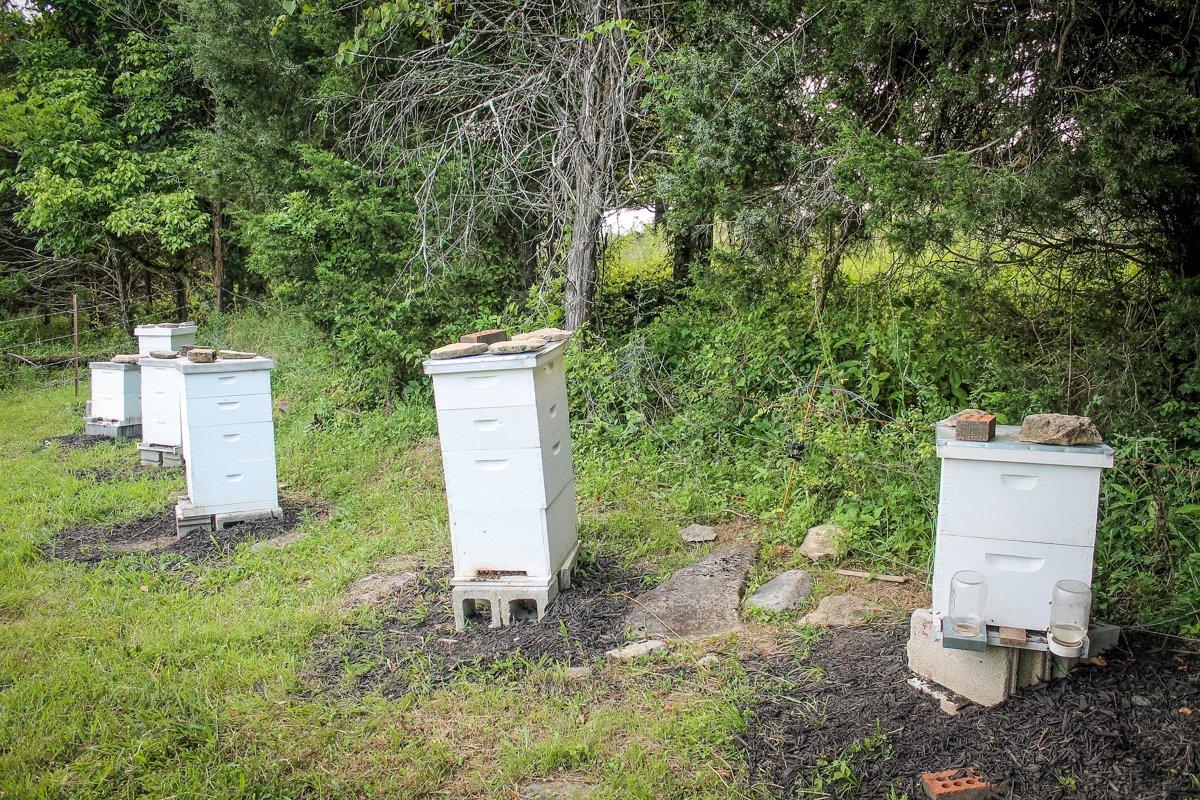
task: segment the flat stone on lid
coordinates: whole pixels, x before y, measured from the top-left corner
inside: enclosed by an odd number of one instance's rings
[[[483,343],[462,343],[461,342],[447,345],[437,348],[431,351],[430,356],[432,359],[439,360],[452,359],[483,354],[488,351],[488,345]]]

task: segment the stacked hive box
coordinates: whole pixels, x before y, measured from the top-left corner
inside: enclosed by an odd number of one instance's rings
[[[196,326],[192,323],[181,323],[177,325],[146,325],[136,327],[135,334],[138,338],[142,379],[142,439],[139,445],[139,453],[142,463],[167,466],[179,466],[182,461],[182,431],[180,421],[179,372],[171,362],[150,358],[150,352],[169,351],[178,352],[182,347],[195,344]]]
[[[982,573],[987,587],[984,621],[989,625],[1043,632],[1049,627],[1052,593],[1056,582],[1067,578],[1091,585],[1101,470],[1113,465],[1113,450],[1105,445],[1064,447],[1021,442],[1017,426],[998,426],[992,442],[956,441],[952,427],[938,426],[937,452],[942,464],[933,585],[933,612],[943,619],[949,614],[951,576],[963,569]]]
[[[91,395],[84,428],[87,434],[116,437],[134,437],[141,433],[141,384],[138,364],[98,361],[89,363]]]
[[[262,357],[197,364],[184,359],[162,360],[175,366],[179,380],[183,455],[186,466],[188,494],[177,503],[176,512],[178,530],[218,530],[232,523],[268,517],[283,518],[278,499],[270,376],[275,361]]]
[[[452,586],[456,623],[460,630],[471,617],[483,617],[494,628],[520,619],[540,619],[561,588],[568,588],[577,552],[577,524],[563,355],[567,342],[559,342],[530,353],[425,361],[425,370],[433,378],[450,520],[454,567]]]

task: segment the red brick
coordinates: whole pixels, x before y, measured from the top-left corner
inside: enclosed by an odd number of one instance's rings
[[[986,442],[995,437],[996,419],[994,415],[983,412],[964,412],[958,419],[955,428],[955,436],[957,440]]]
[[[510,338],[506,330],[500,329],[490,329],[463,335],[460,339],[460,343],[478,343],[489,344],[502,341],[506,341]]]
[[[924,772],[921,777],[923,787],[931,800],[983,800],[990,797],[996,786],[983,780],[975,768],[971,767],[963,769],[953,769],[935,773]]]

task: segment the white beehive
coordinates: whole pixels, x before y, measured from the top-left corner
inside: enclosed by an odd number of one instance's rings
[[[270,376],[275,361],[263,356],[249,359],[218,360],[212,363],[194,363],[185,359],[166,360],[178,370],[183,452],[186,468],[188,493],[177,505],[176,515],[180,530],[205,527],[216,530],[234,522],[271,516],[282,518],[278,497]]]
[[[159,323],[135,326],[134,333],[138,340],[140,356],[148,356],[151,352],[162,351],[179,351],[182,346],[194,345],[197,329],[194,322],[184,322],[180,323]]]
[[[1091,585],[1101,469],[1113,466],[1113,449],[1105,445],[1064,447],[1020,442],[1018,426],[997,426],[994,440],[987,442],[957,441],[952,427],[937,426],[937,453],[942,463],[933,585],[933,612],[943,618],[949,615],[949,588],[952,576],[960,570],[973,570],[984,576],[987,588],[983,620],[989,625],[1045,632],[1049,626],[1051,601],[1055,583],[1068,578]]]
[[[469,616],[486,616],[494,628],[516,619],[541,618],[560,589],[568,587],[577,552],[577,523],[564,363],[565,341],[528,353],[425,361],[425,370],[433,380],[449,512],[454,564],[453,590],[456,622],[461,629]]]
[[[180,374],[177,359],[158,359],[143,355],[139,360],[142,384],[142,438],[139,444],[139,454],[143,463],[177,466],[182,463],[182,435],[180,401]]]
[[[86,432],[93,435],[100,435],[130,437],[139,435],[141,423],[141,391],[140,372],[137,364],[98,361],[89,363],[91,393],[88,418],[86,422]]]

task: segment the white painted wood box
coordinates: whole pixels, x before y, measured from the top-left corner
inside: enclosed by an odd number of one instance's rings
[[[961,569],[981,572],[988,586],[984,620],[989,625],[1045,631],[1049,626],[1052,591],[1057,580],[1072,579],[1091,585],[1101,471],[1113,465],[1113,449],[1106,445],[1061,447],[1020,442],[1018,426],[997,426],[995,438],[989,442],[957,441],[952,427],[937,426],[937,453],[942,462],[933,582],[933,611],[943,619],[949,612],[949,587],[952,576]]]
[[[177,519],[181,530],[208,525],[214,531],[234,522],[270,516],[283,517],[279,506],[270,378],[275,361],[261,356],[250,359],[218,360],[212,363],[194,363],[185,359],[166,360],[176,366],[179,383],[183,455],[186,467],[188,493],[177,505]]]
[[[197,326],[192,322],[183,322],[179,323],[158,323],[135,326],[134,333],[138,340],[139,354],[143,356],[147,356],[156,351],[179,351],[181,347],[195,344]]]
[[[143,463],[150,464],[178,466],[182,464],[182,436],[180,398],[181,373],[178,368],[179,359],[159,359],[143,355],[139,360],[142,376],[142,438],[139,444],[139,454]]]
[[[426,374],[432,375],[449,512],[454,565],[453,589],[456,621],[461,629],[470,615],[484,616],[494,628],[522,618],[541,618],[560,589],[568,587],[577,552],[577,521],[564,364],[565,341],[533,353],[479,356],[424,362]]]
[[[88,434],[129,437],[139,435],[141,423],[141,377],[138,365],[105,361],[89,362],[91,395],[86,430]]]

